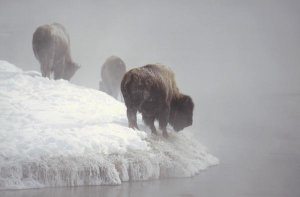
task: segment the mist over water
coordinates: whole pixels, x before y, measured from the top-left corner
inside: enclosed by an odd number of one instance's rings
[[[0,0],[0,59],[9,61],[25,70],[40,70],[38,62],[33,55],[31,42],[33,33],[38,26],[58,22],[65,26],[70,36],[73,60],[82,66],[70,82],[83,86],[98,89],[101,67],[107,57],[114,55],[121,57],[129,68],[140,66],[150,63],[160,63],[168,65],[174,70],[178,86],[181,92],[191,95],[195,103],[195,112],[193,129],[201,141],[220,158],[221,164],[214,172],[202,175],[207,182],[200,180],[203,190],[210,192],[215,188],[222,188],[229,194],[259,195],[263,193],[273,195],[299,194],[299,168],[300,116],[300,2],[296,0],[267,0],[241,1],[237,0],[223,1],[219,0],[195,1],[166,0],[156,1],[112,0],[90,1],[40,1],[36,0],[24,1]],[[198,182],[194,180],[187,183],[196,191]],[[226,188],[236,186],[236,193]],[[265,187],[260,186],[263,181]],[[215,177],[218,181],[210,177]]]

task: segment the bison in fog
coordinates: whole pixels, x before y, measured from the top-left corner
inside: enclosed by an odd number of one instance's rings
[[[129,127],[138,129],[136,115],[137,111],[142,112],[142,117],[146,125],[148,125],[151,129],[152,133],[157,134],[154,122],[156,118],[159,122],[159,126],[163,133],[163,137],[168,137],[166,127],[169,122],[175,131],[179,131],[188,126],[192,125],[193,119],[193,111],[194,105],[191,97],[180,93],[176,85],[174,73],[166,66],[154,64],[150,64],[139,68],[132,69],[125,74],[121,83],[121,89],[127,109],[127,116],[129,124]]]
[[[37,28],[33,35],[32,45],[34,54],[38,61],[39,61],[42,74],[42,76],[50,78],[51,73],[54,73],[54,79],[61,79],[70,80],[75,73],[79,67],[77,64],[72,61],[70,51],[70,41],[69,36],[64,27],[61,24],[55,23],[54,24],[48,25],[48,24],[40,26]]]
[[[99,90],[103,91],[117,99],[120,94],[120,87],[121,81],[126,71],[126,66],[124,62],[118,57],[114,56],[110,56],[105,62],[102,67],[101,71],[101,75],[102,81],[99,82]]]

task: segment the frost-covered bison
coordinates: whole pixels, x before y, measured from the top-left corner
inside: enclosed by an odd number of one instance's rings
[[[72,61],[70,49],[70,41],[69,36],[64,27],[61,24],[55,23],[54,24],[48,25],[48,24],[40,26],[37,28],[33,35],[32,45],[34,54],[38,61],[39,61],[42,74],[42,76],[50,78],[51,73],[54,73],[54,79],[61,79],[70,80],[75,73],[79,67],[77,64]]]
[[[99,90],[103,91],[117,99],[120,94],[120,87],[121,81],[126,71],[126,66],[124,62],[120,58],[115,56],[110,56],[105,62],[102,67],[101,71],[101,75],[102,81],[99,82]]]
[[[151,129],[152,133],[157,134],[154,122],[156,118],[159,122],[159,126],[163,133],[163,137],[168,137],[166,129],[167,124],[170,123],[175,131],[179,131],[188,126],[192,125],[193,119],[193,111],[194,105],[191,97],[180,93],[176,85],[174,73],[166,66],[154,64],[150,64],[139,68],[132,69],[125,74],[121,83],[121,89],[127,109],[127,114],[129,125],[129,127],[138,129],[136,115],[137,111],[141,112],[144,121]]]

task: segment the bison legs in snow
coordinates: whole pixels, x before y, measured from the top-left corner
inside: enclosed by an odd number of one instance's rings
[[[150,116],[142,115],[143,121],[146,122],[144,123],[150,127],[152,133],[157,135],[157,131],[154,124],[155,118],[155,116]]]
[[[142,113],[142,118],[145,124],[150,127],[152,133],[156,135],[157,135],[157,130],[154,124],[156,118],[157,120],[158,118],[159,126],[160,130],[163,132],[163,136],[168,138],[167,129],[166,129],[169,119],[170,107],[167,105],[164,106],[162,106],[160,112],[159,110],[158,114],[150,114]],[[129,124],[129,127],[135,129],[139,129],[137,125],[137,120],[136,115],[138,110],[136,108],[127,106],[127,116]]]
[[[39,61],[40,65],[41,72],[43,77],[46,77],[50,79],[50,77],[54,62],[54,54],[53,50],[44,50],[46,49],[42,48],[43,49],[36,47],[37,48],[36,50],[34,45],[34,54],[38,61]]]
[[[40,70],[41,68],[42,76],[45,77],[46,77],[50,79],[51,67],[50,69],[50,64],[47,60],[47,62],[40,63],[41,65]]]
[[[127,115],[129,126],[129,127],[133,129],[136,129],[140,130],[139,129],[137,125],[137,119],[136,115],[137,113],[137,109],[131,107],[127,107]]]
[[[159,128],[162,130],[163,134],[164,137],[168,137],[168,134],[166,128],[169,121],[170,107],[171,106],[167,105],[167,103],[165,107],[162,107],[161,112],[160,111],[158,119],[159,123]]]

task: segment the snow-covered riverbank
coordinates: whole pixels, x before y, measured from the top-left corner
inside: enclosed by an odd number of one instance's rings
[[[95,185],[108,184],[119,184],[123,181],[136,180],[144,180],[171,177],[190,177],[212,165],[218,164],[218,160],[213,156],[207,153],[206,149],[199,142],[194,139],[193,134],[188,128],[177,134],[169,129],[170,137],[166,140],[161,135],[153,136],[144,126],[139,116],[139,123],[145,131],[132,130],[127,127],[126,108],[123,103],[119,102],[102,92],[92,89],[77,86],[63,80],[54,81],[41,77],[38,72],[26,72],[7,62],[0,60],[0,189],[12,189],[33,188],[53,186]]]

